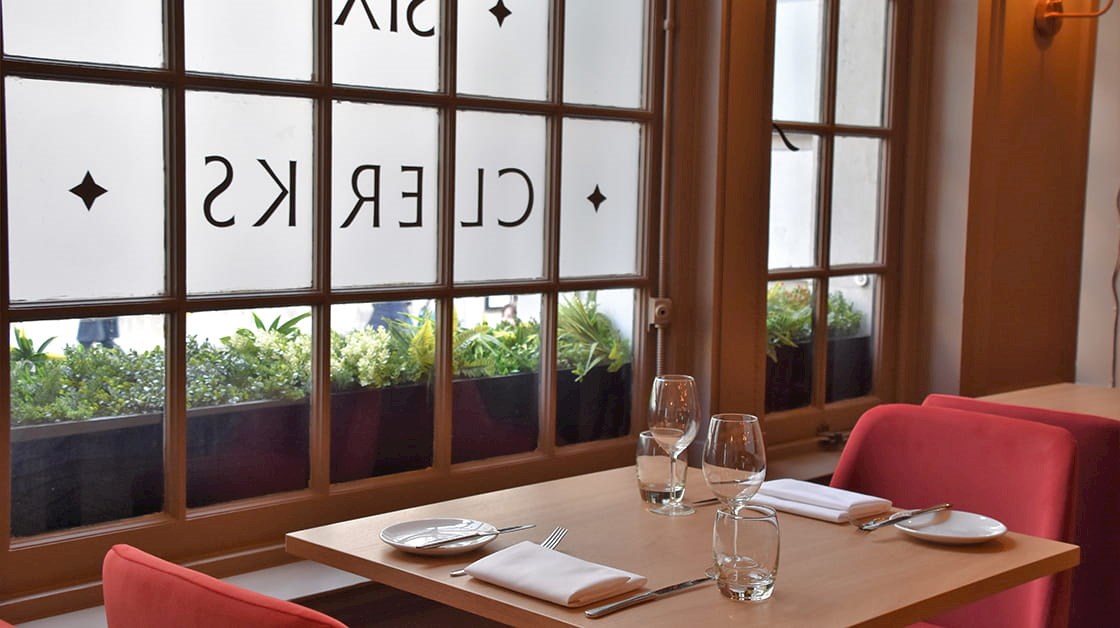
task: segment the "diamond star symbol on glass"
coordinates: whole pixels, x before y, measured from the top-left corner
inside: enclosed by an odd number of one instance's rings
[[[92,210],[92,205],[98,197],[107,192],[107,190],[96,183],[88,170],[81,183],[68,191],[82,199],[88,211]]]

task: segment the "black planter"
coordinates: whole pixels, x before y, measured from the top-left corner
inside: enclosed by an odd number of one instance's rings
[[[613,374],[604,367],[597,367],[586,373],[582,381],[576,381],[575,375],[568,371],[558,372],[557,389],[557,444],[562,445],[626,436],[629,432],[631,412],[631,365],[627,364]]]
[[[767,369],[765,409],[767,413],[808,406],[811,400],[812,380],[813,347],[811,343],[800,343],[796,347],[776,346],[777,361],[767,359]],[[828,346],[826,393],[826,402],[830,402],[867,395],[871,391],[872,369],[871,346],[869,335],[829,339]]]

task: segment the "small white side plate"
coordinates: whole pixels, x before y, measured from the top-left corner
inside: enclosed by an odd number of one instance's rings
[[[455,518],[432,518],[400,523],[389,526],[382,530],[380,534],[381,540],[390,545],[407,552],[425,555],[449,555],[462,553],[474,550],[488,543],[496,538],[497,529],[491,524],[471,519]],[[436,541],[477,533],[490,533],[494,534],[472,538],[440,546],[423,549],[417,546]]]
[[[896,524],[897,528],[910,535],[931,542],[956,545],[982,543],[999,537],[1007,532],[1006,526],[997,520],[986,516],[962,511],[949,510],[921,515]]]

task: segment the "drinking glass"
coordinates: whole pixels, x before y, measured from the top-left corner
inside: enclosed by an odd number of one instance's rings
[[[713,415],[709,424],[702,462],[705,481],[715,496],[726,506],[731,506],[733,502],[745,502],[755,495],[765,478],[766,470],[766,457],[762,431],[758,417],[749,414],[735,413],[721,413]]]
[[[676,468],[681,454],[695,438],[699,421],[699,403],[694,379],[687,375],[660,375],[655,378],[651,392],[648,425],[655,440],[670,456],[670,477],[677,477]],[[652,513],[670,516],[690,515],[695,512],[693,508],[682,503],[683,490],[661,505],[649,509]]]
[[[643,500],[655,505],[661,505],[674,498],[682,499],[686,481],[687,465],[677,465],[675,477],[670,476],[671,458],[654,438],[652,432],[646,430],[639,435],[636,453],[636,467],[640,495]]]
[[[713,550],[716,560],[718,590],[725,596],[737,601],[762,601],[768,599],[772,594],[778,567],[780,538],[776,512],[770,507],[758,504],[734,502],[733,507],[722,506],[717,510],[713,531]]]

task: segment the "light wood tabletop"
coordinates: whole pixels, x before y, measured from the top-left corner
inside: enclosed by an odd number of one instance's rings
[[[1027,406],[1094,415],[1120,420],[1120,389],[1100,386],[1070,383],[1060,383],[986,396],[981,399],[1002,403]]]
[[[554,526],[563,525],[570,530],[558,549],[574,556],[648,576],[645,591],[700,576],[711,561],[711,534],[714,506],[700,507],[695,515],[669,518],[648,513],[638,495],[634,467],[627,467],[499,491],[293,532],[286,539],[288,553],[358,574],[384,584],[511,625],[761,625],[776,626],[905,625],[1045,575],[1071,568],[1079,562],[1079,548],[1073,545],[1012,533],[984,544],[965,546],[934,545],[909,537],[892,526],[866,535],[846,524],[833,524],[780,512],[781,556],[773,598],[763,603],[738,603],[722,597],[712,583],[597,619],[586,618],[582,610],[562,607],[467,577],[450,577],[449,572],[489,553],[524,540],[540,542]],[[397,550],[379,540],[379,532],[388,525],[430,517],[462,517],[486,521],[499,527],[532,522],[537,528],[505,534],[472,553],[450,556],[419,556]],[[686,501],[710,497],[699,469],[690,469]]]

